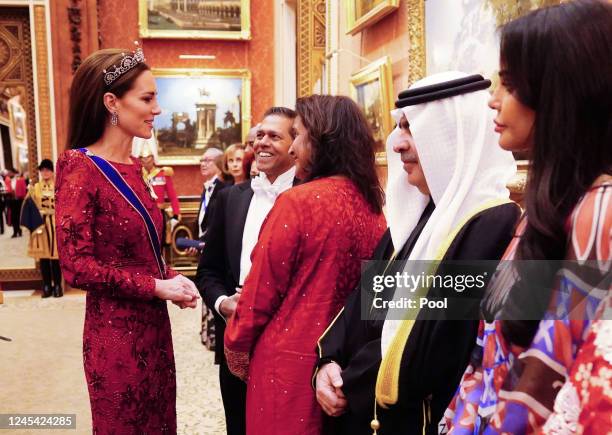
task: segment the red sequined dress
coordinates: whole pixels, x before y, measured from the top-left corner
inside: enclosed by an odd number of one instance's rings
[[[60,157],[57,164],[56,207],[57,242],[62,272],[70,285],[87,291],[83,344],[84,366],[91,404],[93,432],[102,434],[176,433],[176,380],[171,331],[166,302],[154,297],[155,278],[160,278],[154,255],[142,219],[101,173],[88,157],[76,150],[68,150]],[[162,215],[143,180],[140,163],[134,160],[134,164],[112,163],[139,197],[151,216],[160,235],[162,227]],[[175,276],[176,272],[167,269],[167,277]]]

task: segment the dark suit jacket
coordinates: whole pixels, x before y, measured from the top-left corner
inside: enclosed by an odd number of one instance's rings
[[[214,188],[208,202],[206,208],[206,212],[203,220],[200,226],[198,221],[200,212],[204,203],[205,195],[205,190],[203,190],[201,197],[201,201],[199,207],[194,227],[194,238],[198,238],[199,233],[201,229],[205,233],[209,223],[211,219],[210,217],[213,213],[215,203],[218,197],[220,191],[227,187],[231,186],[231,184],[223,182],[221,179],[217,178],[215,182]],[[204,235],[199,239],[204,242]]]
[[[195,281],[205,304],[213,311],[215,318],[216,337],[215,356],[215,362],[218,364],[224,361],[224,341],[225,321],[214,308],[214,304],[221,295],[232,296],[239,284],[240,270],[240,260],[244,227],[253,192],[250,181],[221,190],[218,195],[213,209],[204,238],[205,246],[201,254]]]

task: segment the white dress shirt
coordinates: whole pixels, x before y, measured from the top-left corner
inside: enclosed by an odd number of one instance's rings
[[[296,171],[295,167],[291,167],[289,170],[277,177],[274,183],[270,183],[266,175],[262,172],[250,182],[254,192],[249,207],[245,223],[242,240],[242,246],[240,262],[240,271],[239,284],[241,287],[251,268],[251,261],[250,257],[253,249],[257,243],[261,227],[265,219],[272,208],[278,195],[292,187],[294,180]],[[223,317],[219,308],[221,303],[227,296],[223,295],[218,298],[215,303],[215,310]]]

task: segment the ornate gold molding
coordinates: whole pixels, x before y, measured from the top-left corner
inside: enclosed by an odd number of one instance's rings
[[[425,0],[407,0],[408,25],[409,45],[409,66],[408,79],[410,84],[424,77],[426,73],[426,57],[425,34]]]
[[[8,88],[13,88],[16,92],[11,95],[21,94],[21,99],[20,103],[26,111],[26,127],[28,147],[28,169],[31,179],[36,180],[38,175],[37,168],[38,154],[36,136],[36,102],[34,96],[33,61],[32,56],[32,43],[30,29],[31,25],[29,11],[24,8],[1,8],[0,13],[0,38],[2,42],[3,61],[0,67],[0,88],[3,88],[3,92]]]
[[[306,96],[312,94],[314,85],[321,76],[321,72],[325,54],[326,34],[326,4],[325,0],[298,0],[297,29],[297,97]]]
[[[47,67],[49,63],[49,58],[47,48],[47,40],[46,15],[45,6],[39,5],[34,6],[34,21],[37,75],[38,102],[37,100],[40,128],[40,137],[41,151],[40,160],[45,158],[52,159],[53,154],[52,149],[52,136],[49,71]],[[35,162],[36,166],[39,163]]]
[[[360,16],[357,16],[358,12],[356,2],[356,0],[345,0],[345,9],[347,16],[347,29],[346,34],[354,35],[362,30],[378,21],[395,10],[399,8],[399,0],[384,0],[372,7],[364,14]]]

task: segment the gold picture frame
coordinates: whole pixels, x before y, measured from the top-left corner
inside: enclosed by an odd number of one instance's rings
[[[181,11],[172,9],[173,2],[169,0],[138,0],[139,10],[139,37],[144,38],[200,39],[231,40],[251,40],[250,17],[250,0],[242,0],[224,1],[223,4],[204,6],[198,10]]]
[[[347,29],[346,34],[354,35],[360,31],[378,21],[390,13],[399,8],[399,0],[345,0],[347,17]]]
[[[393,88],[391,59],[388,55],[371,63],[351,76],[350,81],[350,96],[363,110],[374,135],[377,145],[376,149],[377,163],[382,164],[386,163],[385,152],[385,142],[393,127],[393,121],[390,113],[393,106]]]
[[[155,68],[151,70],[156,78],[158,93],[158,102],[163,112],[155,118],[154,126],[158,147],[159,164],[165,165],[192,165],[199,164],[199,159],[206,148],[212,146],[223,149],[233,143],[243,142],[250,128],[251,120],[251,72],[246,69],[217,69]]]

